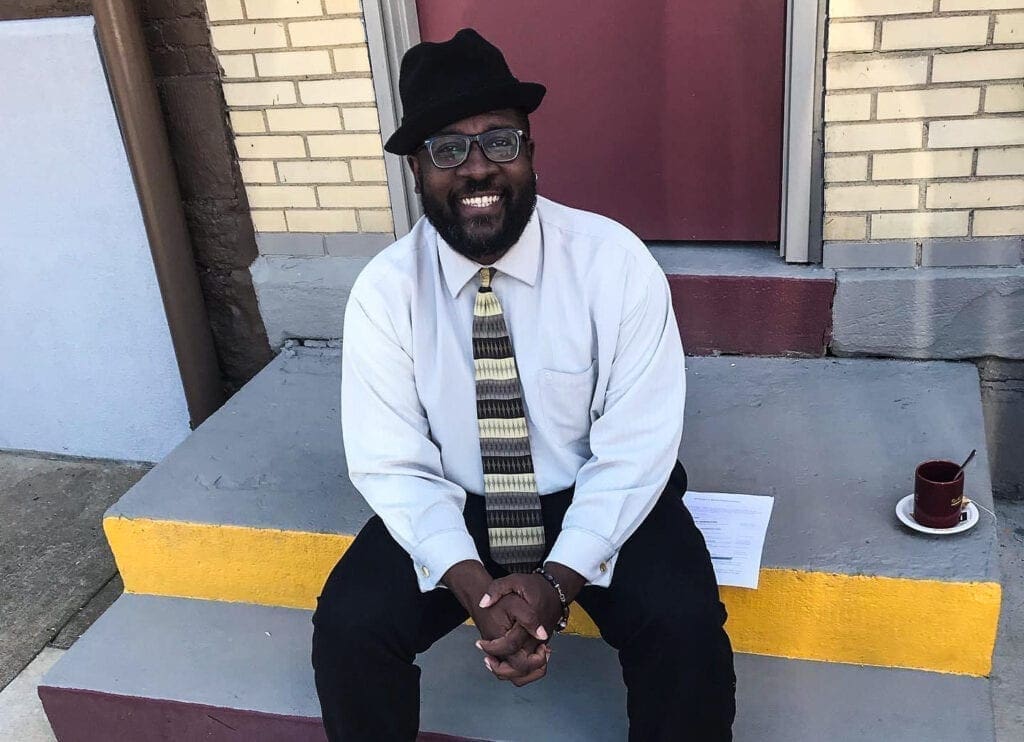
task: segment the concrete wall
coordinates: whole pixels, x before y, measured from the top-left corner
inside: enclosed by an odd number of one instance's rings
[[[0,153],[5,175],[0,181],[0,349],[0,447],[141,460],[158,460],[188,434],[188,415],[137,201],[94,39],[92,18],[0,22],[0,121],[4,122]]]
[[[997,496],[1008,499],[1024,500],[1024,362],[987,358],[979,363],[986,428],[989,445],[993,484],[993,489]]]
[[[1024,229],[1024,143],[1024,0],[830,0],[825,85],[825,264],[837,267],[870,267],[994,265],[1020,265],[1020,237]]]
[[[196,263],[226,392],[232,393],[252,377],[270,360],[271,354],[248,268],[258,254],[244,187],[234,151],[234,140],[228,125],[218,66],[211,47],[204,0],[138,0],[137,6],[161,102]],[[0,3],[0,20],[91,15],[91,0],[6,0]]]

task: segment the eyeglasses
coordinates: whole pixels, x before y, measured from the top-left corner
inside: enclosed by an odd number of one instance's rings
[[[473,142],[477,142],[482,152],[488,160],[497,163],[506,163],[515,160],[519,156],[521,142],[525,138],[523,130],[508,128],[501,128],[484,132],[475,136],[456,134],[443,134],[425,140],[424,145],[429,153],[433,163],[438,168],[445,169],[457,167],[467,160]]]

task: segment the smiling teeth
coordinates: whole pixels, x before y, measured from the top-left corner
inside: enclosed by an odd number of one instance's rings
[[[464,205],[478,208],[482,208],[490,206],[496,203],[500,199],[497,195],[488,196],[465,198],[460,201]]]

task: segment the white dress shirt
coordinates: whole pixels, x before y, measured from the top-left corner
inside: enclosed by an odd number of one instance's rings
[[[598,587],[610,585],[618,551],[652,509],[675,463],[682,432],[685,391],[684,358],[665,275],[642,242],[624,227],[608,219],[541,198],[520,240],[494,266],[493,289],[503,308],[520,375],[537,484],[540,496],[575,486],[575,495],[547,560],[567,565]],[[445,572],[458,561],[480,558],[461,514],[467,493],[484,493],[472,351],[472,321],[480,265],[456,253],[422,217],[410,233],[375,256],[355,281],[345,312],[341,411],[345,452],[352,482],[411,558],[422,592],[434,589]]]

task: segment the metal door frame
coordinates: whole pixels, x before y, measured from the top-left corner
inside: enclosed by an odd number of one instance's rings
[[[823,89],[826,1],[787,0],[785,62],[786,69],[784,98],[782,191],[780,202],[780,254],[788,263],[820,263],[822,259],[823,181]]]
[[[401,59],[405,52],[420,41],[419,27],[415,0],[363,0],[363,13],[382,139],[386,141],[396,130],[401,119],[402,111],[398,85]],[[422,213],[413,178],[403,158],[385,154],[385,165],[396,239],[411,231],[412,226]]]

